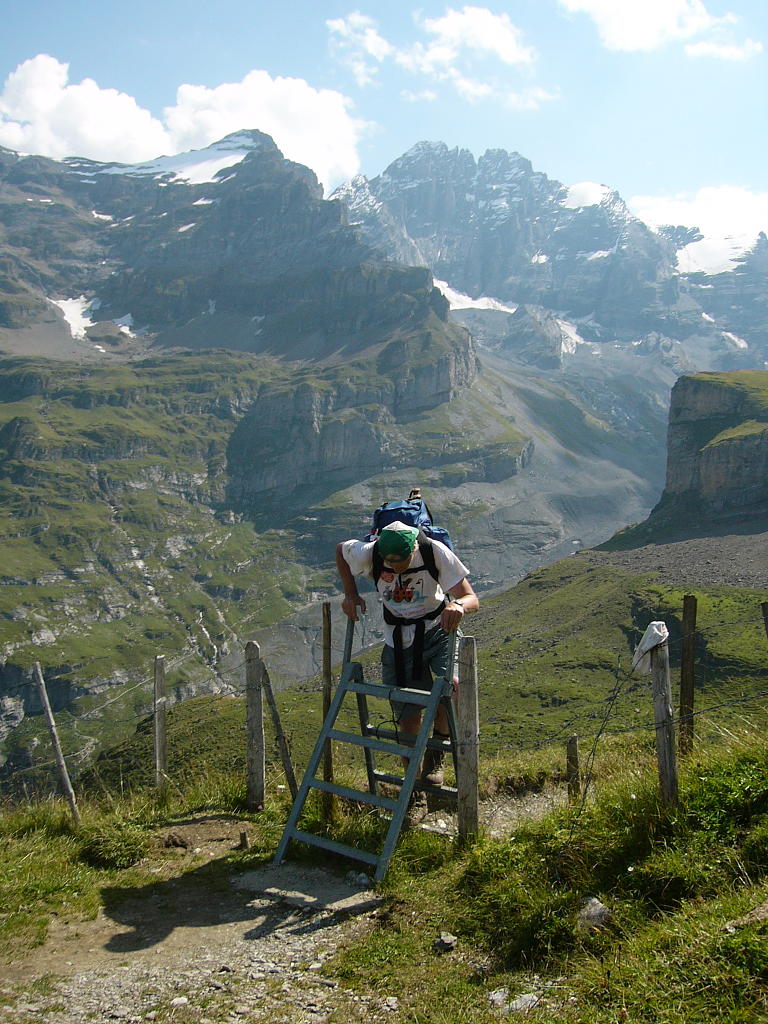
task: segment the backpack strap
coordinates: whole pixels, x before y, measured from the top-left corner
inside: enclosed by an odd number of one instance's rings
[[[420,528],[417,543],[424,565],[433,579],[437,582],[439,581],[433,545],[431,540]]]

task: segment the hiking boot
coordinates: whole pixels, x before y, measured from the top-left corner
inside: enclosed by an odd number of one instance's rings
[[[445,753],[444,749],[437,749],[427,748],[424,757],[421,775],[421,780],[429,785],[442,786],[444,781],[444,769]],[[432,737],[438,739],[444,739],[439,735]]]
[[[414,791],[411,797],[404,821],[404,828],[415,827],[421,824],[428,814],[428,807],[426,795],[423,791]]]

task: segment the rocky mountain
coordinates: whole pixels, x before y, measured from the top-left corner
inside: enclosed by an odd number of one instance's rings
[[[431,315],[445,322],[446,304],[425,269],[396,264],[364,242],[347,224],[343,205],[326,201],[312,171],[284,159],[272,140],[259,132],[242,132],[204,151],[140,166],[125,166],[74,159],[59,162],[0,151],[0,343],[7,351],[15,341],[8,331],[23,330],[26,350],[57,356],[72,350],[70,333],[99,350],[134,350],[150,340],[157,345],[197,348],[223,347],[300,358],[339,360],[388,339],[393,332],[419,328]],[[72,333],[64,322],[76,322]]]
[[[681,272],[677,255],[702,237],[691,229],[667,228],[655,233],[629,212],[619,194],[605,186],[588,183],[568,187],[538,171],[521,154],[491,149],[477,159],[468,151],[422,141],[373,179],[357,177],[333,193],[348,205],[351,218],[373,244],[395,257],[421,264],[463,297],[465,307],[475,306],[488,297],[512,307],[522,304],[542,307],[575,324],[581,336],[591,342],[635,343],[652,333],[669,340],[695,368],[757,367],[768,354],[765,328],[768,304],[765,270],[766,244],[764,237],[730,271],[714,275]]]

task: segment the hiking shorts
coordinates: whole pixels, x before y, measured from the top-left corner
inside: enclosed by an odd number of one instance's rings
[[[423,678],[417,682],[410,681],[407,685],[411,688],[428,692],[432,689],[433,678],[445,677],[448,672],[453,670],[453,666],[449,666],[451,647],[451,635],[447,633],[439,625],[425,631],[423,647]],[[381,654],[382,680],[385,686],[398,686],[395,670],[394,648],[385,643]],[[390,700],[395,721],[399,723],[404,718],[416,717],[424,709],[419,705]],[[410,680],[412,672],[412,646],[403,649],[406,679]]]

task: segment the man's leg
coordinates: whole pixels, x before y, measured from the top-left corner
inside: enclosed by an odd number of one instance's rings
[[[434,677],[452,678],[454,666],[450,664],[452,649],[451,635],[446,633],[438,626],[429,631],[425,636],[424,659]],[[421,775],[422,781],[432,785],[441,786],[444,781],[444,765],[445,753],[443,749],[428,748],[425,754]],[[443,701],[438,707],[433,728],[433,739],[446,740],[450,738],[447,709]]]
[[[394,721],[397,731],[408,737],[416,737],[421,725],[422,711],[421,706],[393,700],[391,704]],[[428,812],[426,796],[422,790],[413,790],[404,825],[413,827],[423,821]],[[382,679],[385,686],[397,686],[394,663],[394,650],[385,644],[382,654]],[[405,664],[406,679],[410,680],[412,673],[412,661],[410,648],[406,648],[403,652]],[[406,773],[410,762],[410,758],[402,757],[404,775]],[[426,687],[419,686],[415,687],[411,681],[410,687],[421,689]]]

